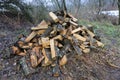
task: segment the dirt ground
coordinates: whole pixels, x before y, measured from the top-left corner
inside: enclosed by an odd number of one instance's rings
[[[96,49],[92,49],[92,51],[88,54],[84,54],[81,56],[77,56],[74,52],[69,54],[67,57],[68,57],[68,62],[65,66],[61,67],[60,66],[61,74],[59,77],[53,77],[52,75],[52,71],[51,67],[38,67],[38,68],[37,72],[28,76],[24,76],[23,70],[21,68],[19,62],[20,56],[13,56],[12,53],[11,48],[10,48],[17,39],[17,36],[22,33],[27,35],[30,31],[30,27],[33,26],[33,25],[26,22],[18,22],[15,20],[7,18],[7,20],[5,16],[0,16],[0,80],[120,80],[120,50],[118,46],[117,45],[116,39],[112,38],[107,38],[106,36],[108,35],[100,34],[102,35],[102,39],[101,37],[103,43],[105,42],[104,40],[106,39],[110,41],[110,44],[106,44],[105,46],[106,47],[102,49],[100,48]]]

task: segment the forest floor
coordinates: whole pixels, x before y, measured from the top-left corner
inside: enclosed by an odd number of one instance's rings
[[[30,32],[30,27],[34,26],[33,25],[27,22],[20,22],[14,19],[9,18],[5,16],[0,16],[0,80],[120,80],[120,26],[113,26],[112,24],[104,22],[92,22],[81,20],[80,20],[79,24],[84,25],[90,24],[94,25],[94,29],[96,34],[101,36],[101,40],[105,45],[105,47],[101,49],[101,48],[96,49],[92,49],[92,51],[88,54],[84,54],[78,57],[77,55],[70,54],[68,57],[68,62],[65,66],[61,67],[61,72],[62,74],[58,77],[54,77],[50,74],[52,74],[51,68],[49,67],[39,67],[37,72],[33,74],[28,76],[24,76],[23,70],[20,67],[19,61],[20,57],[21,56],[11,56],[12,52],[10,47],[17,41],[17,37],[19,34],[23,34],[28,35]]]

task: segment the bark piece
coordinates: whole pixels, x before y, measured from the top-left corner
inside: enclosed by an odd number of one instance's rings
[[[53,75],[54,77],[58,77],[60,75],[60,71],[58,63],[58,61],[55,61],[53,68]]]
[[[27,75],[31,74],[30,68],[28,66],[26,62],[26,61],[25,57],[22,57],[19,62],[20,62],[20,64],[23,70],[25,75],[27,76]]]

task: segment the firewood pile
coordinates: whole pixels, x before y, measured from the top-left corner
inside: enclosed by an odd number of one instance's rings
[[[36,68],[40,65],[41,66],[51,66],[55,68],[56,70],[57,68],[59,69],[59,66],[64,66],[67,62],[68,61],[67,56],[71,51],[75,51],[76,55],[81,55],[85,53],[89,53],[91,49],[91,47],[95,47],[95,48],[104,46],[104,44],[100,42],[100,38],[94,34],[93,27],[91,26],[87,26],[79,25],[78,23],[78,19],[77,19],[72,15],[63,11],[58,11],[54,12],[49,12],[50,19],[41,21],[41,23],[36,26],[31,28],[31,32],[26,38],[24,35],[20,35],[18,41],[12,46],[13,52],[14,54],[19,55],[25,57],[27,54],[29,57],[27,59],[31,66],[31,67],[35,69]],[[54,76],[59,76],[59,71],[58,72],[54,70]],[[23,67],[25,65],[24,63]]]

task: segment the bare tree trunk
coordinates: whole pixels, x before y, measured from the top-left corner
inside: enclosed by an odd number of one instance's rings
[[[65,0],[63,0],[62,5],[63,3],[63,10],[67,12],[67,9]]]
[[[99,1],[99,9],[98,7],[99,11],[98,9],[98,15],[100,13],[102,5],[102,1],[100,0]]]
[[[120,26],[120,0],[118,0],[118,5],[119,15],[119,19],[118,23]]]
[[[77,17],[80,9],[81,4],[81,0],[77,0],[77,8],[75,12],[75,17]]]

